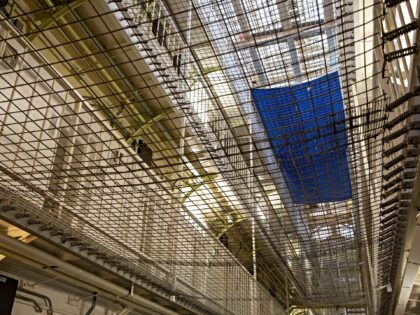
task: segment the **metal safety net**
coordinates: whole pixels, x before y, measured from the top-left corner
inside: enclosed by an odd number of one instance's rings
[[[411,36],[403,43],[381,44],[381,24],[387,24],[382,2],[339,0],[135,0],[104,1],[100,0],[56,0],[11,1],[0,11],[0,216],[104,266],[144,288],[196,314],[298,314],[302,309],[321,315],[340,308],[371,314],[387,300],[377,288],[390,280],[390,271],[382,268],[380,240],[382,231],[381,208],[400,191],[395,190],[384,196],[383,186],[394,179],[392,173],[401,166],[389,150],[400,144],[401,138],[389,136],[406,121],[400,118],[392,127],[387,123],[395,117],[386,108],[409,90],[408,67],[410,56],[385,62],[382,55],[413,44]],[[400,24],[415,19],[409,1],[401,8],[389,7],[389,13],[410,12]]]
[[[347,141],[344,111],[338,74],[336,72],[311,81],[291,87],[253,90],[253,95],[274,151],[286,179],[293,203],[310,205],[338,201],[350,200],[352,195],[347,156]]]

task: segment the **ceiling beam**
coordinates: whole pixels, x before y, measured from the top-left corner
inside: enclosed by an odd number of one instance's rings
[[[299,23],[299,30],[300,28],[299,35],[296,30],[297,26],[293,24],[287,27],[282,26],[282,27],[269,32],[253,33],[252,40],[242,41],[234,44],[237,49],[244,49],[253,46],[257,45],[258,47],[277,43],[287,42],[289,37],[294,39],[299,38],[306,38],[321,34],[320,33],[320,25],[324,28],[329,27],[334,28],[339,26],[343,23],[341,19],[335,19],[333,20],[324,22],[323,20],[316,21],[305,23]],[[346,18],[346,14],[342,17]]]
[[[130,136],[127,140],[128,144],[130,144],[137,138],[147,129],[151,127],[156,123],[169,115],[175,111],[171,108],[168,108],[161,111],[154,116],[150,118],[139,126],[137,128]]]
[[[249,51],[253,64],[255,70],[261,85],[268,85],[268,79],[266,75],[258,49],[256,46],[249,46]],[[249,14],[246,14],[243,10],[240,0],[232,0],[233,5],[235,9],[239,23],[241,31],[245,33],[247,38],[248,36],[252,39],[251,31],[248,19]]]
[[[39,31],[46,30],[51,26],[56,23],[57,20],[63,17],[72,10],[76,9],[78,7],[83,4],[86,0],[76,0],[74,1],[69,3],[65,5],[60,9],[47,18],[39,25],[37,29],[34,29],[32,34],[28,36],[28,37],[30,41],[34,40],[40,33],[41,32]]]
[[[301,71],[299,63],[299,59],[295,43],[295,37],[287,37],[287,44],[289,49],[289,53],[291,57],[293,70],[295,78],[299,78],[301,74]],[[289,28],[295,26],[292,22],[291,24],[292,17],[289,15],[288,4],[289,2],[286,1],[278,3],[278,10],[280,17],[282,28]],[[293,5],[293,10],[295,5],[292,0],[291,5]]]

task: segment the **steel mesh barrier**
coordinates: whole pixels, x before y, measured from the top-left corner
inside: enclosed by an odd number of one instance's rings
[[[386,111],[386,106],[409,91],[405,83],[408,59],[394,60],[385,67],[389,80],[383,78],[380,40],[381,2],[321,1],[202,0],[42,1],[16,1],[9,3],[0,13],[0,198],[3,219],[23,221],[27,228],[45,232],[89,257],[93,256],[163,297],[174,299],[192,312],[207,314],[291,314],[303,309],[319,309],[318,314],[329,314],[338,308],[374,313],[387,300],[377,288],[390,280],[390,273],[381,267],[383,230],[389,228],[381,222],[381,210],[393,205],[392,201],[399,192],[390,184],[398,174],[404,159],[393,161],[405,134],[399,129],[410,115],[399,118]],[[276,101],[269,107],[259,107],[251,91],[282,89],[288,91],[333,73],[337,83],[327,87],[329,94],[340,88],[341,114],[326,111],[304,128],[297,128],[295,116],[289,120],[280,116],[282,126],[296,134],[281,134],[268,128],[263,116],[286,106]],[[287,167],[308,177],[302,191],[287,183],[282,160],[276,158],[274,136],[290,137],[305,145],[310,140],[322,153],[339,147],[329,142],[339,137],[348,174],[346,197],[325,201],[313,198],[311,202],[298,202],[300,195],[332,192],[344,188],[330,180],[339,173],[334,167],[318,172],[307,171],[313,157],[303,149],[299,151],[304,167],[290,163]],[[309,93],[313,105],[306,110],[314,113],[323,106]],[[399,46],[391,41],[383,48],[394,52]],[[404,114],[404,110],[397,108],[394,115]],[[292,99],[291,108],[300,105]],[[337,160],[329,164],[338,168]]]

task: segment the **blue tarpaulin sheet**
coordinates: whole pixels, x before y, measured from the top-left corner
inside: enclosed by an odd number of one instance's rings
[[[298,84],[293,86],[267,89],[252,89],[252,95],[285,179],[293,202],[297,204],[314,204],[324,202],[342,201],[350,199],[352,195],[347,156],[347,140],[343,100],[338,73],[334,72],[305,83]]]

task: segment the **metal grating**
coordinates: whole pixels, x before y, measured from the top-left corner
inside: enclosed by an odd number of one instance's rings
[[[394,229],[380,218],[380,208],[392,209],[397,190],[381,190],[401,175],[403,159],[397,157],[402,138],[410,129],[404,127],[408,114],[386,125],[396,117],[384,111],[387,106],[409,91],[409,55],[383,65],[380,29],[391,20],[381,14],[383,5],[372,1],[300,0],[279,1],[245,0],[216,1],[212,0],[31,1],[15,0],[10,2],[1,12],[0,29],[0,198],[4,217],[41,230],[93,255],[168,299],[174,296],[181,305],[192,312],[207,314],[276,314],[293,313],[293,309],[328,309],[325,314],[340,307],[373,314],[377,309],[377,287],[390,280],[391,271],[382,267],[384,257],[393,256],[393,249],[378,245],[379,240],[396,235]],[[251,94],[253,88],[289,87],[310,81],[336,71],[342,88],[352,198],[344,201],[302,205],[293,202]],[[403,45],[400,38],[384,45],[385,54],[414,44],[408,34]],[[388,9],[391,14],[408,11],[409,21],[400,18],[400,23],[407,24],[415,19],[409,2],[404,2],[405,10],[399,6]],[[322,141],[319,123],[314,131]],[[394,113],[404,115],[405,111],[399,106]],[[387,303],[380,291],[378,303]]]

